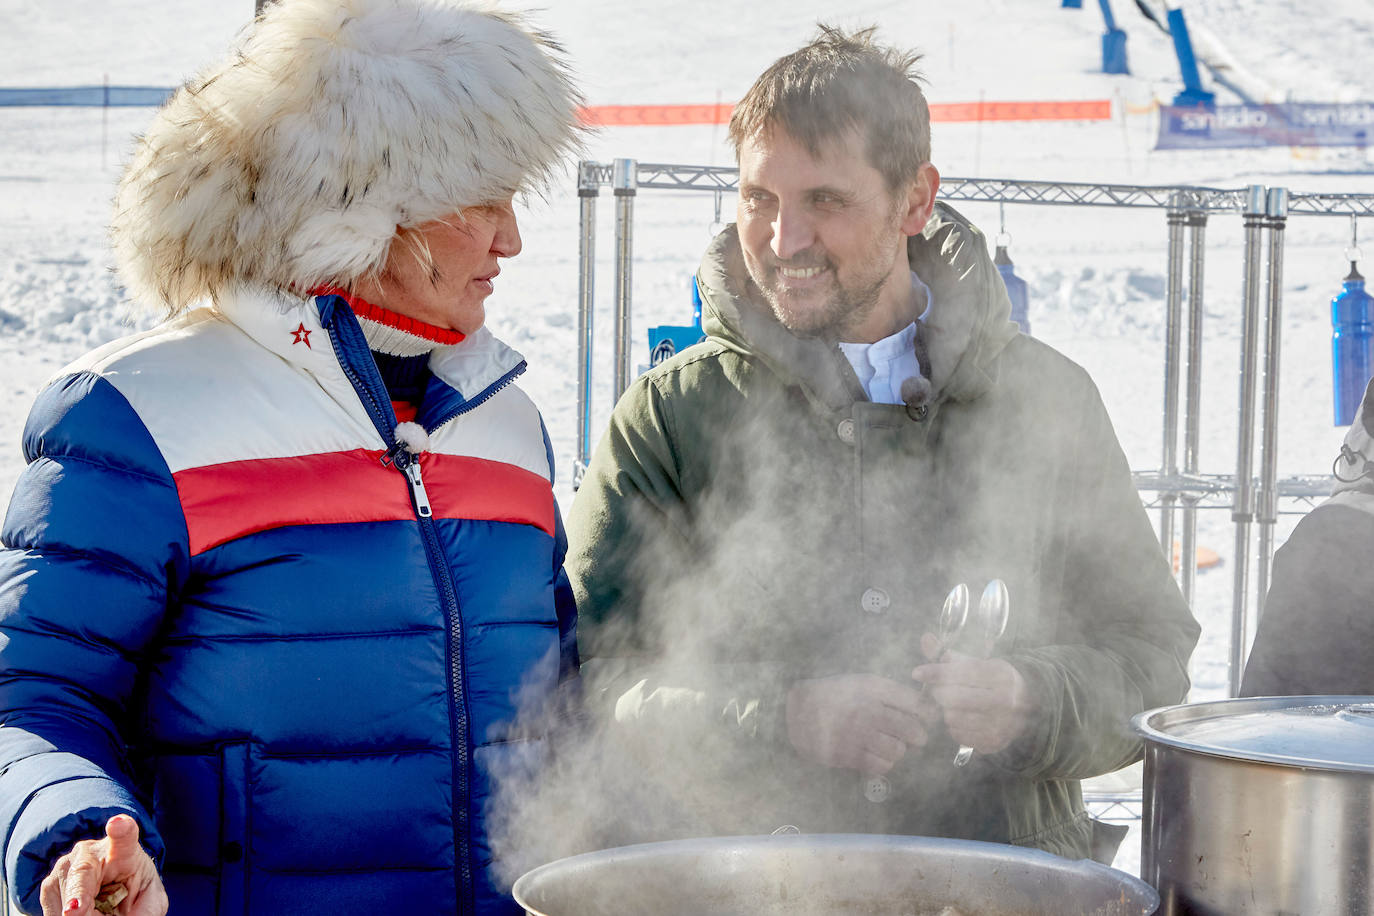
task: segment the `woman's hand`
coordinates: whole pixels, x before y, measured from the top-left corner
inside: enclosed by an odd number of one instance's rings
[[[82,916],[105,911],[106,901],[115,903],[110,911],[124,916],[164,916],[168,910],[168,900],[154,862],[139,842],[139,826],[133,818],[121,814],[110,819],[106,825],[106,835],[103,839],[79,841],[70,853],[60,858],[41,886],[41,900],[44,916]],[[126,895],[116,901],[119,892],[112,885],[121,886]]]

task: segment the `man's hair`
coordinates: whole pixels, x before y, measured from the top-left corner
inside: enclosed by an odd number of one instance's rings
[[[762,133],[779,127],[817,156],[825,144],[856,128],[865,142],[868,159],[894,190],[916,178],[920,165],[930,159],[929,110],[918,81],[922,79],[915,67],[921,55],[874,42],[875,26],[849,33],[821,23],[817,35],[809,44],[773,63],[756,81],[736,107],[729,124],[729,138],[737,155],[742,144]]]

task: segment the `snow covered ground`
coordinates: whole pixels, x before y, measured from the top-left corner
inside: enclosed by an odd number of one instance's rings
[[[1129,77],[1100,73],[1101,15],[1093,2],[1078,10],[1024,0],[856,0],[843,4],[796,0],[704,0],[688,5],[650,0],[562,0],[537,16],[567,44],[590,104],[734,102],[769,62],[807,40],[817,20],[849,26],[876,22],[889,41],[923,48],[931,101],[1109,98],[1114,118],[1105,122],[934,125],[934,160],[945,176],[1238,187],[1257,183],[1303,191],[1374,193],[1374,153],[1359,149],[1153,152],[1156,101],[1168,102],[1181,86],[1170,41],[1124,0],[1114,3],[1118,25],[1128,31]],[[148,109],[0,109],[0,507],[23,466],[17,443],[27,409],[42,381],[84,350],[151,320],[129,317],[109,266],[103,228],[111,192],[132,136],[152,114]],[[1166,227],[1162,211],[1007,205],[1004,218],[1018,272],[1030,282],[1033,332],[1089,368],[1101,388],[1133,467],[1156,468],[1161,452]],[[252,14],[252,0],[211,4],[189,0],[71,0],[58,4],[0,0],[0,86],[175,85],[217,54]],[[530,359],[524,385],[545,411],[560,467],[559,500],[569,502],[575,445],[578,206],[571,169],[565,181],[521,208],[524,253],[507,267],[487,308],[491,326]],[[1280,97],[1303,101],[1374,100],[1374,71],[1367,52],[1374,35],[1374,5],[1365,0],[1188,0],[1189,24],[1211,33],[1247,71],[1263,78]],[[1325,473],[1345,431],[1331,425],[1329,301],[1347,270],[1348,219],[1290,219],[1285,257],[1279,475]],[[1242,248],[1240,218],[1215,215],[1208,226],[1202,469],[1220,474],[1235,471]],[[688,283],[716,216],[711,194],[644,192],[636,200],[634,289],[636,339],[651,325],[689,321]],[[1234,546],[1229,511],[1203,512],[1198,541],[1221,555],[1223,565],[1198,576],[1195,610],[1205,629],[1193,663],[1194,700],[1225,695]],[[588,159],[733,165],[721,126],[606,129],[589,139]],[[596,423],[599,428],[611,406],[611,206],[603,196],[598,229]],[[1000,224],[995,204],[961,206],[993,236]],[[1297,516],[1286,516],[1278,533],[1285,536]],[[1128,848],[1117,864],[1136,868]]]

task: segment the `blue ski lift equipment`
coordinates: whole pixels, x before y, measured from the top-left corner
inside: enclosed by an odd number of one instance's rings
[[[1109,0],[1099,0],[1099,5],[1103,14],[1106,29],[1101,39],[1102,61],[1102,72],[1110,74],[1129,74],[1126,50],[1127,33],[1118,27],[1110,8]],[[1082,9],[1082,0],[1062,0],[1062,8]]]
[[[1203,89],[1193,49],[1182,9],[1174,8],[1167,11],[1168,27],[1180,65],[1181,75],[1184,82],[1184,90],[1175,96],[1172,105],[1182,107],[1196,107],[1200,106],[1211,108],[1215,103],[1215,94]]]
[[[1106,28],[1101,40],[1102,50],[1102,71],[1108,74],[1129,74],[1126,50],[1127,35],[1125,31],[1117,27],[1110,8],[1109,0],[1098,0],[1103,14]]]

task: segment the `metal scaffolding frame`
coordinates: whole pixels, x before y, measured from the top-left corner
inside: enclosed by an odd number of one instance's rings
[[[1235,527],[1233,606],[1228,678],[1231,696],[1238,694],[1250,632],[1251,545],[1258,528],[1255,616],[1257,621],[1267,589],[1280,499],[1306,507],[1329,494],[1328,474],[1277,478],[1278,397],[1284,233],[1289,216],[1374,216],[1374,194],[1294,193],[1285,188],[1255,185],[1234,189],[941,177],[940,200],[1047,205],[1149,208],[1166,210],[1168,258],[1163,446],[1160,469],[1134,472],[1134,483],[1159,514],[1159,537],[1166,552],[1172,548],[1177,523],[1181,558],[1196,556],[1196,511],[1230,506]],[[612,186],[615,200],[615,398],[621,395],[631,379],[629,327],[632,302],[633,204],[638,190],[705,191],[721,196],[737,191],[738,170],[734,167],[658,164],[618,158],[611,163],[581,162],[578,173],[581,225],[579,256],[578,419],[574,488],[580,484],[590,456],[596,201],[602,186]],[[1238,440],[1235,474],[1203,474],[1199,467],[1205,227],[1211,213],[1238,214],[1244,223],[1243,302]],[[1190,606],[1194,595],[1195,563],[1180,562],[1180,586]],[[1187,307],[1185,323],[1185,233],[1187,237]],[[1258,435],[1259,471],[1253,466]]]

